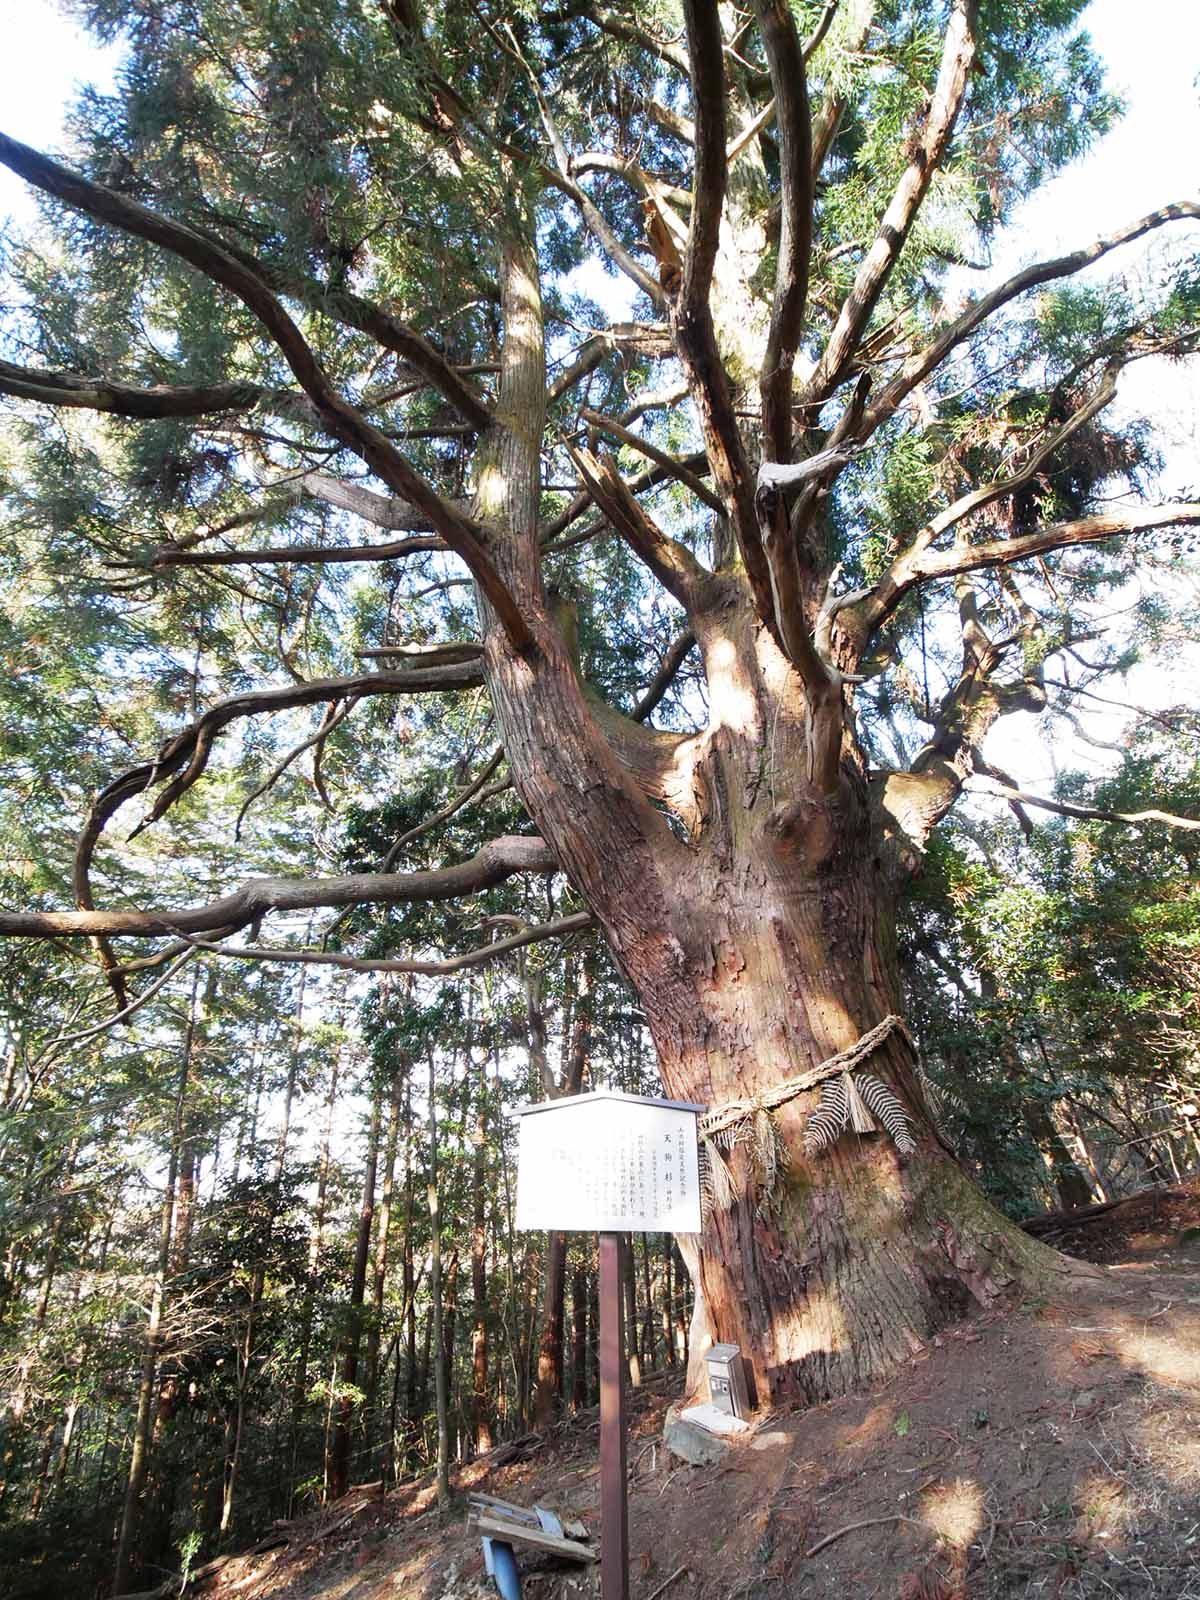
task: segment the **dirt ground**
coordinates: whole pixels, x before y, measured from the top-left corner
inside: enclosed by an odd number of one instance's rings
[[[679,1381],[659,1378],[636,1393],[630,1431],[631,1600],[984,1600],[1117,1596],[1140,1600],[1200,1600],[1200,1190],[1199,1186],[1166,1201],[1153,1199],[1054,1238],[1053,1243],[1106,1264],[1083,1288],[1073,1277],[1064,1296],[990,1313],[937,1336],[915,1359],[871,1392],[812,1408],[759,1416],[753,1433],[716,1466],[692,1469],[663,1454],[661,1419]],[[386,1497],[359,1494],[291,1527],[287,1546],[228,1562],[214,1580],[191,1591],[201,1600],[470,1600],[494,1593],[483,1575],[479,1541],[465,1530],[465,1495],[475,1488],[522,1504],[542,1503],[583,1522],[599,1542],[597,1421],[592,1413],[520,1448],[504,1447],[457,1474],[455,1512],[439,1523],[429,1480],[403,1486]],[[523,1579],[527,1600],[591,1600],[598,1592],[597,1568],[533,1571]]]

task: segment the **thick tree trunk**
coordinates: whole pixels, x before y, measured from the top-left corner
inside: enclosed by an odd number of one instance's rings
[[[515,232],[503,242],[502,283],[505,331],[499,424],[484,442],[476,512],[509,535],[495,540],[496,563],[527,621],[531,638],[518,649],[481,599],[486,678],[514,780],[527,810],[595,914],[646,1015],[668,1095],[714,1107],[773,1089],[849,1047],[900,1006],[893,938],[895,892],[964,782],[970,751],[998,713],[997,693],[968,661],[948,720],[909,771],[873,785],[852,731],[837,670],[855,671],[855,642],[826,630],[830,666],[814,657],[826,575],[796,558],[801,628],[790,659],[756,614],[748,580],[734,569],[705,574],[616,500],[625,533],[686,606],[704,660],[709,706],[707,727],[692,738],[653,732],[587,695],[542,585],[537,539],[539,455],[545,400],[541,306],[533,250]],[[741,1198],[712,1215],[701,1240],[697,1275],[713,1337],[740,1345],[750,1358],[761,1399],[784,1387],[817,1400],[855,1388],[918,1347],[940,1326],[1013,1287],[1044,1283],[1060,1261],[995,1212],[967,1179],[929,1122],[905,1035],[894,1030],[863,1065],[906,1106],[917,1147],[903,1162],[885,1134],[843,1134],[825,1154],[806,1155],[802,1134],[820,1096],[816,1089],[781,1104],[773,1117],[785,1161],[768,1197],[758,1192],[745,1142],[729,1157]],[[670,828],[654,801],[675,816]]]
[[[903,1160],[886,1133],[844,1132],[826,1152],[809,1156],[803,1146],[804,1125],[820,1100],[815,1088],[780,1106],[774,1116],[786,1159],[765,1206],[746,1144],[733,1151],[729,1165],[743,1192],[729,1209],[716,1209],[702,1239],[698,1271],[712,1335],[749,1351],[761,1399],[785,1387],[815,1400],[860,1386],[921,1345],[939,1328],[1015,1287],[1047,1281],[1057,1261],[987,1205],[940,1141],[921,1098],[909,1044],[895,1030],[861,1067],[890,1086],[904,1104],[918,1148]],[[721,872],[708,880],[705,917],[689,932],[698,1009],[704,1019],[700,1039],[679,1038],[675,996],[642,995],[658,1037],[669,1092],[716,1106],[775,1086],[849,1046],[899,1005],[893,974],[890,892],[883,876],[868,859],[806,882],[799,873]]]
[[[595,746],[564,750],[563,725],[573,728],[580,746],[591,717],[567,665],[547,664],[537,676],[537,697],[513,694],[507,673],[497,672],[492,688],[526,804],[601,917],[614,952],[637,992],[655,1043],[667,1094],[713,1107],[771,1090],[851,1046],[885,1017],[900,1010],[892,933],[899,864],[857,760],[844,760],[835,792],[825,797],[800,776],[806,769],[809,718],[772,642],[733,617],[704,640],[711,697],[730,722],[709,737],[692,770],[694,846],[663,835],[632,798],[606,813],[592,797],[614,782]],[[729,1163],[743,1193],[730,1209],[715,1211],[701,1239],[698,1278],[713,1339],[738,1344],[749,1356],[762,1400],[785,1388],[817,1400],[854,1389],[918,1348],[942,1325],[1018,1286],[1044,1283],[1058,1260],[987,1205],[934,1131],[918,1085],[913,1054],[902,1032],[894,1030],[861,1066],[891,1089],[906,1108],[918,1148],[903,1161],[886,1135],[844,1133],[825,1154],[805,1154],[803,1130],[821,1095],[816,1088],[780,1106],[773,1116],[785,1160],[767,1205],[755,1187],[747,1145],[733,1150]],[[916,780],[887,801],[911,814],[910,838],[935,818],[942,789]]]

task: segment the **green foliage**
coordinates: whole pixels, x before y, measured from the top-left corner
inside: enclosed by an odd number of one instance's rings
[[[938,1084],[950,1091],[950,1124],[989,1190],[1008,1205],[1034,1210],[1057,1203],[1054,1166],[1075,1162],[1055,1145],[1051,1128],[1074,1127],[1086,1136],[1110,1182],[1137,1181],[1153,1170],[1151,1145],[1167,1147],[1159,1129],[1187,1133],[1177,1107],[1195,1094],[1200,1022],[1193,985],[1193,963],[1200,944],[1200,900],[1195,891],[1197,857],[1193,834],[1162,825],[1134,831],[1115,822],[1052,820],[1039,825],[1026,844],[1013,826],[977,826],[938,841],[908,903],[904,936],[905,962],[926,1056]],[[1097,785],[1064,775],[1059,798],[1130,813],[1153,806],[1193,816],[1200,801],[1200,767],[1194,734],[1144,735],[1131,746],[1116,776]]]
[[[350,1431],[355,1478],[424,1470],[434,1446],[428,1187],[437,1171],[454,1431],[472,1449],[476,1335],[492,1340],[485,1420],[508,1433],[526,1426],[535,1371],[539,1240],[513,1233],[514,1104],[581,1070],[584,1083],[653,1092],[658,1072],[641,1008],[595,933],[533,945],[448,981],[401,969],[456,956],[582,905],[564,877],[503,884],[469,901],[280,920],[250,941],[302,943],[326,955],[398,963],[385,976],[192,956],[150,939],[122,944],[126,987],[144,1003],[123,1029],[94,953],[59,941],[10,946],[0,967],[0,1376],[7,1401],[0,1591],[82,1593],[103,1585],[148,1358],[154,1426],[137,1562],[148,1575],[183,1568],[322,1497],[337,1419]],[[83,92],[70,123],[68,159],[110,189],[188,224],[256,265],[329,376],[449,499],[470,500],[480,437],[412,368],[362,327],[363,302],[413,328],[493,402],[501,334],[496,249],[504,218],[534,213],[553,377],[610,323],[589,235],[554,175],[533,73],[569,150],[610,158],[577,177],[606,225],[647,265],[642,193],[619,169],[634,161],[668,190],[691,183],[693,151],[669,126],[693,111],[669,57],[684,28],[677,0],[613,9],[614,35],[577,7],[431,5],[410,28],[403,7],[339,0],[87,0],[71,9],[126,53],[114,93]],[[97,793],[230,693],[364,671],[378,647],[472,639],[478,618],[463,568],[439,548],[366,564],[169,565],[162,557],[393,538],[309,490],[313,472],[379,491],[357,458],[316,427],[278,350],[237,298],[158,248],[47,201],[35,230],[6,244],[4,360],[134,386],[241,383],[263,391],[244,411],[151,421],[16,402],[0,436],[0,888],[5,905],[45,910],[74,902],[71,853]],[[1195,1085],[1193,835],[1125,835],[1091,822],[1046,825],[1024,846],[1010,829],[974,824],[933,845],[902,929],[914,1013],[950,1131],[993,1195],[1018,1212],[1051,1198],[1048,1134],[1078,1111],[1096,1145],[1160,1133],[1163,1084]],[[219,897],[248,878],[432,869],[532,826],[507,765],[456,810],[498,741],[485,696],[368,696],[322,737],[324,705],[238,721],[219,736],[200,780],[135,840],[163,773],[111,820],[90,867],[98,901],[167,908]],[[929,518],[967,490],[1016,471],[1086,398],[1115,354],[1191,350],[1200,316],[1200,269],[1191,255],[1151,289],[1127,282],[1039,290],[965,345],[879,433],[827,496],[818,537],[852,584],[874,582]],[[870,321],[860,367],[875,378],[949,325],[962,307],[959,280],[1025,196],[1090,146],[1118,112],[1080,23],[1083,0],[985,0],[980,54],[949,151]],[[880,0],[864,43],[843,4],[811,66],[813,104],[844,104],[820,181],[803,366],[833,326],[919,133],[939,69],[943,0]],[[633,710],[685,620],[622,541],[573,520],[547,541],[543,574],[595,706]],[[1128,635],[1093,651],[1115,669],[1196,624],[1186,605],[1128,593],[1128,546],[1052,557],[1035,574],[979,576],[973,604],[1004,644],[1003,687],[1037,676],[1109,604],[1134,604]],[[877,641],[860,723],[868,747],[923,746],[936,705],[971,667],[956,621],[961,598],[942,585],[904,602]],[[1001,538],[1145,488],[1158,464],[1148,429],[1094,421],[1016,492],[989,499],[967,536]],[[576,494],[563,442],[585,438],[580,402],[616,417],[675,378],[656,334],[623,329],[585,381],[552,404],[540,518],[565,520]],[[768,129],[731,168],[727,224],[747,246],[731,273],[722,337],[763,332],[778,255],[779,150]],[[1194,747],[1138,744],[1090,803],[1200,808]],[[643,499],[662,527],[706,560],[720,550],[722,528],[669,478]],[[705,721],[707,686],[694,654],[654,715],[659,731],[692,732]],[[700,446],[692,413],[667,403],[634,420],[646,441],[683,458]],[[735,53],[738,121],[764,100],[762,46],[751,29]],[[1187,535],[1142,542],[1167,581],[1188,574]],[[728,351],[753,449],[754,361]],[[384,1185],[391,1180],[390,1259],[376,1298]],[[628,290],[620,324],[663,322],[645,296]],[[908,1126],[880,1082],[872,1102],[896,1132]],[[678,1262],[673,1303],[655,1279],[668,1324],[685,1314]],[[817,26],[824,0],[796,0],[801,28]],[[591,1255],[572,1242],[585,1300]],[[578,1379],[589,1396],[588,1312]],[[483,1286],[463,1287],[482,1248]]]

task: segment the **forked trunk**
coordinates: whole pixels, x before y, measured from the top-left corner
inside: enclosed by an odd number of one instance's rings
[[[669,1095],[715,1107],[778,1088],[849,1047],[900,1007],[892,936],[896,890],[964,779],[963,754],[996,713],[975,672],[964,672],[958,709],[971,738],[935,738],[909,771],[874,786],[848,716],[840,672],[856,671],[854,643],[821,621],[824,580],[800,594],[810,641],[789,658],[756,612],[750,585],[735,569],[707,574],[651,530],[617,493],[607,508],[687,606],[707,680],[708,724],[691,737],[650,730],[606,707],[579,681],[569,622],[542,587],[536,531],[545,378],[539,291],[529,244],[513,236],[504,248],[503,418],[486,440],[474,511],[512,534],[495,545],[498,565],[528,624],[529,638],[518,650],[481,598],[487,682],[515,785],[534,822],[597,917],[645,1012]],[[886,1134],[844,1132],[820,1155],[804,1151],[804,1130],[822,1090],[803,1092],[743,1125],[784,1159],[772,1182],[760,1183],[749,1138],[728,1153],[738,1198],[713,1210],[700,1243],[697,1277],[714,1337],[739,1344],[750,1358],[761,1398],[786,1387],[816,1399],[851,1390],[923,1343],[936,1328],[1014,1287],[1042,1285],[1059,1260],[990,1208],[944,1146],[927,1114],[906,1035],[895,1027],[858,1070],[878,1080],[915,1142],[904,1158]],[[593,461],[590,482],[603,507],[613,483]],[[828,667],[814,654],[822,627]]]

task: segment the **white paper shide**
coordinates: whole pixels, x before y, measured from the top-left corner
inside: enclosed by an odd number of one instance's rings
[[[517,1229],[616,1232],[700,1232],[701,1224],[697,1144],[697,1116],[703,1107],[601,1090],[525,1108],[520,1111],[516,1222]]]

